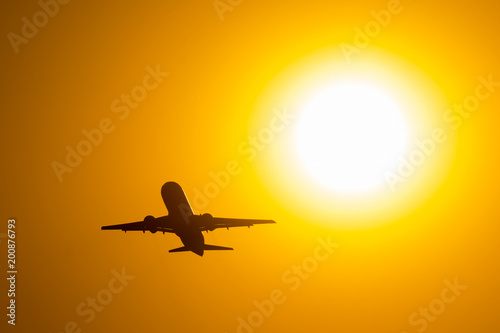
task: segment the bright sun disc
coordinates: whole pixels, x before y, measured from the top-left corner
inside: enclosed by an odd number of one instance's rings
[[[388,94],[374,86],[357,82],[335,84],[326,88],[313,96],[306,105],[299,120],[296,135],[296,143],[299,157],[304,167],[314,180],[335,191],[355,193],[368,191],[375,188],[384,182],[384,173],[397,167],[399,160],[406,148],[407,134],[405,123],[400,108]]]

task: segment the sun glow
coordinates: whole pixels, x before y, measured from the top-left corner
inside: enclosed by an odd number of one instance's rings
[[[257,171],[272,196],[286,208],[308,221],[341,229],[369,228],[385,224],[409,213],[429,198],[442,182],[454,155],[455,139],[452,132],[443,121],[443,113],[448,107],[448,102],[436,84],[416,66],[390,53],[376,49],[366,50],[352,63],[347,63],[338,50],[327,49],[310,55],[283,70],[265,89],[255,107],[255,116],[249,132],[256,133],[268,124],[276,109],[287,109],[293,119],[285,129],[276,134],[273,140],[259,155],[254,163]],[[432,154],[425,155],[425,160],[409,169],[405,162],[417,155],[422,156],[419,146],[436,132],[446,133],[446,140],[434,148]]]
[[[330,86],[317,93],[307,104],[298,123],[296,134],[296,141],[298,153],[305,168],[314,180],[333,190],[344,192],[359,192],[369,190],[384,183],[384,173],[388,170],[394,170],[398,164],[398,157],[402,155],[406,148],[407,138],[406,127],[400,108],[389,95],[376,87],[358,82],[350,82]]]

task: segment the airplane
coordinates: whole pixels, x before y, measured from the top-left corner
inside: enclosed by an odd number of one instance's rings
[[[212,231],[218,228],[240,227],[245,226],[249,227],[255,224],[264,224],[277,223],[272,220],[222,218],[214,217],[208,213],[197,215],[194,214],[185,194],[180,185],[174,182],[166,182],[162,187],[161,194],[169,215],[156,218],[150,215],[146,216],[143,221],[114,225],[102,226],[100,230],[144,231],[148,230],[152,233],[160,232],[175,233],[181,240],[184,246],[169,250],[169,252],[183,252],[190,251],[202,257],[205,250],[233,250],[233,248],[206,244],[202,231]]]

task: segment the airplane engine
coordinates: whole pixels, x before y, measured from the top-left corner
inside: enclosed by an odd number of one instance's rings
[[[149,215],[144,218],[144,222],[146,226],[146,229],[150,231],[152,233],[156,233],[157,231],[157,229],[155,223],[155,219],[153,216]]]
[[[211,231],[215,230],[215,223],[211,214],[207,213],[206,213],[201,216],[202,220],[202,222],[207,228],[207,230]]]

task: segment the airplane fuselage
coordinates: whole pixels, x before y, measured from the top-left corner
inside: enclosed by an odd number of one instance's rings
[[[171,226],[175,233],[181,240],[184,246],[188,249],[201,256],[203,255],[205,242],[203,234],[195,221],[193,221],[192,215],[181,218],[177,216],[164,216],[152,219],[151,220],[151,224],[155,229],[150,230],[156,230],[156,226],[160,225],[167,225]]]
[[[202,233],[199,228],[193,224],[189,224],[175,232],[176,234],[181,240],[185,247],[189,249],[195,253],[201,256],[203,255],[205,242],[204,237]]]

